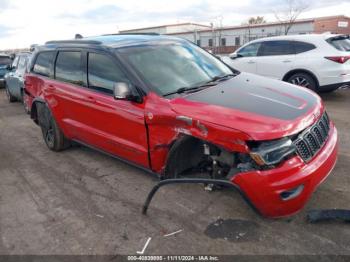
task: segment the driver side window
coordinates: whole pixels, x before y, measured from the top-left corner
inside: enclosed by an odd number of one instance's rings
[[[257,56],[259,48],[260,48],[261,44],[262,43],[252,43],[243,48],[237,53],[239,57],[252,57]]]

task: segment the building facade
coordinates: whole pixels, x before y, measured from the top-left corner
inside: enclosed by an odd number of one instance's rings
[[[286,23],[272,22],[274,23],[269,23],[249,25],[232,26],[217,28],[213,28],[209,26],[191,23],[186,23],[160,26],[156,27],[119,31],[122,33],[155,33],[171,35],[187,39],[206,49],[211,50],[215,53],[221,54],[225,54],[233,52],[242,45],[250,41],[258,38],[281,35],[285,34]],[[339,34],[350,34],[350,17],[342,16],[338,16],[322,17],[296,20],[293,24],[288,33],[289,35],[296,34],[322,33],[327,32]]]

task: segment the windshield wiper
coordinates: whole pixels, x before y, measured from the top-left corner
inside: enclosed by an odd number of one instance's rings
[[[182,87],[174,91],[164,94],[163,96],[167,96],[175,94],[179,94],[187,92],[199,90],[203,88],[215,85],[214,83],[208,83],[210,82],[206,83],[202,85],[191,87]]]
[[[225,74],[227,75],[216,76],[212,78],[212,79],[205,83],[204,84],[192,87],[182,87],[174,91],[165,94],[162,96],[167,96],[175,94],[179,94],[191,91],[195,91],[209,86],[213,86],[217,84],[218,81],[223,81],[235,76],[237,75],[235,74]]]
[[[235,74],[225,74],[227,75],[216,76],[211,79],[208,83],[219,81],[223,81],[233,77],[237,75]]]

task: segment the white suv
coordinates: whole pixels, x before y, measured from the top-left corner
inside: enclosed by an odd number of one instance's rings
[[[328,92],[343,87],[350,86],[350,40],[348,35],[316,34],[308,35],[295,35],[264,38],[252,41],[243,46],[229,56],[229,59],[224,59],[225,62],[238,70],[257,74],[289,82],[298,85],[306,87],[318,92]]]

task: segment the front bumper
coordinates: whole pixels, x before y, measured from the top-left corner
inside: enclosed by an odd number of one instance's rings
[[[338,145],[337,131],[332,122],[327,142],[310,163],[305,163],[298,155],[286,161],[280,166],[276,168],[264,171],[253,171],[241,173],[233,177],[231,182],[238,185],[253,205],[263,216],[276,218],[291,215],[301,210],[317,187],[330,173],[335,165],[337,157]],[[287,200],[282,200],[281,193],[303,185],[303,190],[294,198]]]

